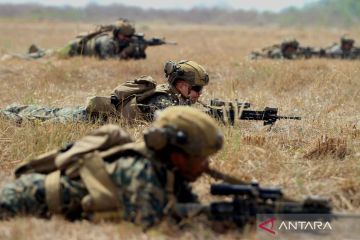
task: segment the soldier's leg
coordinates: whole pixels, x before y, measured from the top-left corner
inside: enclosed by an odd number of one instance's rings
[[[33,119],[31,116],[32,111],[40,107],[33,105],[23,105],[13,104],[8,106],[4,109],[1,109],[0,112],[0,117],[2,117],[6,119],[15,121],[19,123],[20,123],[24,120]]]
[[[30,120],[38,120],[45,121],[50,120],[53,122],[75,122],[88,121],[89,117],[84,107],[73,107],[57,108],[53,108],[35,105],[11,105],[2,111],[8,115],[12,115],[16,114],[18,116],[23,119]]]
[[[76,107],[67,107],[54,109],[52,113],[54,117],[50,121],[57,122],[85,122],[90,121],[90,117],[85,108],[86,107],[78,106]]]
[[[47,207],[45,201],[45,189],[44,185],[45,175],[39,174],[29,174],[22,177],[4,186],[0,193],[0,219],[8,218],[20,214],[31,214],[36,216],[47,217]]]
[[[48,211],[48,207],[46,201],[45,181],[46,175],[42,174],[27,174],[4,186],[0,192],[0,219],[6,219],[18,215],[33,215],[39,217],[48,217],[51,215]],[[85,187],[79,182],[70,180],[66,177],[61,177],[60,196],[61,208],[66,217],[74,219],[80,216],[81,212],[81,199],[86,195],[87,191]]]
[[[33,120],[38,119],[43,121],[56,117],[53,112],[57,110],[56,108],[52,108],[35,105],[24,105],[12,104],[5,108],[3,111],[8,113],[9,114],[16,114],[24,120],[24,119],[29,120]]]
[[[44,51],[45,50],[40,48],[35,44],[31,44],[28,50],[28,53],[35,53],[40,51]]]
[[[79,40],[73,40],[71,41],[63,47],[56,50],[56,52],[58,56],[63,58],[77,56],[75,55],[79,55],[78,51],[79,49]]]
[[[2,118],[8,120],[16,122],[16,123],[21,124],[22,120],[22,118],[17,114],[0,109],[0,119]]]

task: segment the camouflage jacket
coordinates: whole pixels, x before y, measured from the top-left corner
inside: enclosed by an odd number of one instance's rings
[[[186,203],[193,203],[198,201],[197,196],[193,194],[189,185],[181,176],[162,161],[154,157],[146,157],[130,150],[126,153],[113,159],[109,159],[105,162],[107,171],[118,192],[117,195],[123,210],[123,214],[119,217],[141,226],[146,229],[157,224],[165,217],[172,216],[172,209],[176,209],[177,203],[182,207],[182,212],[186,211]],[[6,219],[20,214],[33,215],[40,217],[49,217],[51,214],[47,205],[45,197],[45,174],[33,173],[31,174],[25,174],[16,180],[5,185],[0,192],[0,219]],[[88,191],[80,179],[71,179],[67,176],[62,176],[60,182],[60,205],[61,212],[65,217],[72,220],[82,218],[93,219],[93,215],[88,213],[83,212],[81,205],[82,200],[88,193]],[[167,186],[170,175],[172,175],[171,182],[172,188],[170,192]],[[175,199],[175,201],[169,201]]]

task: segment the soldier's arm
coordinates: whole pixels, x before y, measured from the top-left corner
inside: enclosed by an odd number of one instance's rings
[[[121,51],[119,55],[120,59],[128,59],[132,57],[136,51],[136,46],[134,44],[130,43],[128,46],[121,50]]]
[[[159,180],[157,175],[150,161],[139,157],[129,157],[123,158],[117,161],[116,169],[111,177],[119,189],[119,195],[123,204],[124,216],[125,220],[130,221],[146,229],[159,223],[163,216],[164,208],[167,201],[167,196],[163,184]]]
[[[179,180],[175,182],[176,193],[176,197],[179,203],[199,203],[199,200],[197,195],[193,193],[192,188],[189,183],[178,176],[176,179]]]

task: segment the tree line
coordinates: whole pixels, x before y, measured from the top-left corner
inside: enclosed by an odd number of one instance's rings
[[[121,17],[127,18],[139,22],[159,21],[170,24],[179,22],[184,23],[207,24],[235,24],[255,26],[267,25],[296,26],[316,25],[329,26],[339,26],[344,27],[354,25],[360,23],[360,1],[356,0],[319,0],[321,1],[309,4],[302,8],[288,8],[278,13],[241,10],[234,10],[226,8],[195,8],[188,10],[169,10],[145,9],[117,4],[104,6],[93,4],[88,5],[82,8],[65,6],[66,7],[51,7],[32,4],[0,4],[0,18],[7,19],[48,20],[75,21],[108,22]]]

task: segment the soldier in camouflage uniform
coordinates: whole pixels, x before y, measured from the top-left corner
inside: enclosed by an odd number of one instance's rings
[[[289,38],[291,39],[285,39],[281,44],[277,44],[269,47],[264,48],[259,52],[253,51],[255,52],[251,52],[249,58],[253,60],[254,59],[262,58],[279,59],[290,59],[307,58],[310,56],[305,52],[303,50],[308,48],[299,47],[299,43],[296,39],[292,38]]]
[[[223,137],[214,120],[206,114],[196,109],[185,106],[174,106],[161,111],[152,125],[145,133],[143,142],[132,142],[129,136],[115,125],[105,125],[93,133],[76,142],[69,148],[57,151],[51,165],[48,160],[45,165],[44,159],[49,159],[49,155],[38,159],[38,165],[35,161],[21,165],[14,174],[22,176],[3,187],[0,193],[0,219],[6,219],[18,215],[34,215],[40,217],[49,217],[54,214],[60,214],[71,220],[84,218],[92,220],[121,219],[132,222],[146,229],[159,223],[166,216],[183,217],[191,210],[191,204],[198,201],[197,197],[192,192],[189,183],[195,181],[208,167],[208,157],[219,150],[223,144]]]
[[[353,59],[360,58],[360,49],[354,46],[355,40],[346,35],[344,35],[340,40],[340,44],[334,44],[334,45],[327,48],[325,52],[326,52],[326,57],[344,59]]]
[[[117,99],[113,92],[111,99],[107,104],[107,111],[99,111],[90,103],[85,107],[78,107],[52,108],[34,105],[19,105],[13,104],[0,111],[0,116],[20,122],[23,120],[36,120],[58,122],[106,121],[107,117],[112,116],[132,120],[135,118],[150,121],[153,119],[154,112],[159,109],[163,109],[169,106],[178,105],[191,105],[197,101],[202,92],[202,88],[208,84],[209,78],[204,68],[200,65],[193,61],[185,61],[174,62],[170,61],[165,64],[164,70],[168,83],[157,85],[154,89],[143,94],[139,94],[125,104]],[[142,77],[134,81],[149,79],[149,77]],[[124,114],[124,109],[133,114]]]
[[[32,59],[36,59],[48,56],[57,55],[60,57],[87,56],[94,56],[100,59],[107,59],[111,58],[126,59],[131,58],[134,51],[134,46],[130,45],[131,38],[135,33],[135,28],[127,19],[121,19],[116,21],[111,32],[98,30],[93,33],[87,34],[80,36],[76,39],[71,41],[64,47],[56,50],[52,49],[47,50],[39,48],[35,45],[31,45],[27,54],[22,55],[18,54],[8,55],[1,58],[5,60],[9,58]]]

